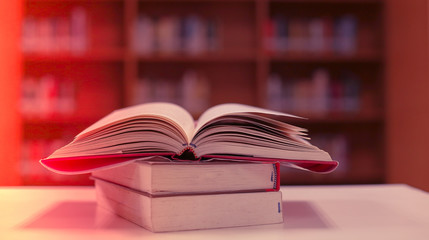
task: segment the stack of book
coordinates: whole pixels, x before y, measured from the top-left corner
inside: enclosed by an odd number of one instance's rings
[[[238,104],[223,104],[207,109],[196,122],[189,112],[177,105],[166,103],[149,103],[117,110],[103,118],[77,135],[72,142],[57,150],[41,162],[47,168],[58,173],[73,174],[93,172],[99,204],[112,210],[119,215],[155,232],[278,223],[282,222],[282,205],[278,174],[280,165],[298,168],[321,173],[332,172],[339,163],[332,160],[329,154],[308,142],[305,129],[291,125],[288,121],[297,117],[292,115],[255,107]]]
[[[283,222],[282,203],[282,195],[279,191],[278,164],[209,162],[197,163],[163,161],[160,156],[148,161],[138,161],[121,166],[93,172],[92,175],[95,182],[97,202],[101,207],[106,208],[112,212],[153,232],[158,232],[229,227],[279,223]]]

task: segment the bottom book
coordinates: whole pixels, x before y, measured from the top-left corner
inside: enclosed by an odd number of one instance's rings
[[[153,232],[161,232],[204,229],[244,226],[281,223],[283,222],[282,204],[282,197],[281,192],[258,192],[215,194],[187,195],[173,195],[157,197],[113,183],[98,179],[95,179],[96,195],[98,204],[102,207],[107,209],[120,216]]]

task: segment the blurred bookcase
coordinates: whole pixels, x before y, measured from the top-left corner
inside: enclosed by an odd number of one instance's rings
[[[85,176],[58,176],[39,167],[38,160],[69,141],[88,125],[117,108],[149,101],[170,101],[183,105],[197,118],[204,109],[220,103],[235,102],[265,107],[300,115],[309,119],[292,122],[309,129],[312,142],[331,153],[340,163],[339,171],[326,175],[316,175],[291,169],[282,169],[282,184],[315,184],[380,183],[384,181],[385,168],[384,151],[384,82],[383,19],[384,3],[380,0],[189,0],[66,0],[26,0],[22,31],[23,73],[21,108],[23,116],[23,131],[21,168],[24,184],[92,184]]]

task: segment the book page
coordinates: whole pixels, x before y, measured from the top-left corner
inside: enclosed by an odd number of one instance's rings
[[[174,126],[187,137],[189,143],[190,137],[194,130],[194,119],[186,110],[179,106],[171,103],[164,103],[160,102],[158,103],[154,103],[142,104],[121,109],[115,111],[103,118],[98,121],[77,135],[76,138],[77,139],[84,137],[103,127],[112,125],[115,123],[130,119],[141,117],[143,116],[148,117],[152,117],[161,119],[171,123]]]
[[[270,110],[251,106],[240,104],[233,103],[224,104],[218,105],[208,109],[202,114],[198,120],[197,125],[194,132],[196,132],[205,124],[211,120],[224,115],[234,113],[244,113],[248,112],[255,113],[268,114],[294,118],[300,118],[300,117],[285,113]]]

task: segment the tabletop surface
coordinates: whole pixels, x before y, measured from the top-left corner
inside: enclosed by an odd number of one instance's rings
[[[98,207],[95,200],[95,192],[93,187],[0,187],[0,239],[57,239],[77,239],[81,240],[90,239],[233,239],[261,239],[265,240],[274,239],[410,239],[429,239],[429,193],[404,185],[354,185],[332,186],[294,186],[282,187],[283,201],[284,223],[280,224],[192,231],[187,231],[164,233],[152,233],[142,228]]]

